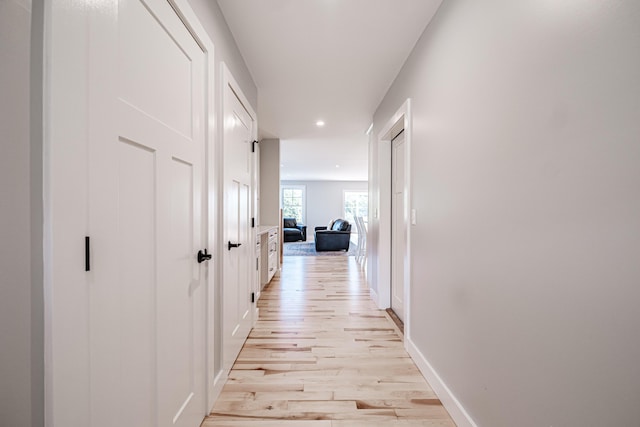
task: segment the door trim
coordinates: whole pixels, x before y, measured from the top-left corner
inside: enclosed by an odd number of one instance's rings
[[[378,246],[379,250],[377,270],[378,284],[376,302],[379,308],[384,309],[391,307],[391,243],[391,200],[392,196],[391,179],[391,159],[392,146],[391,142],[400,132],[404,130],[405,146],[405,178],[404,189],[406,193],[405,200],[405,211],[411,215],[412,197],[411,168],[412,120],[411,100],[409,97],[389,119],[378,135],[378,143],[380,156],[379,163],[383,167],[379,168],[378,182],[380,183],[379,204],[379,239]],[[404,307],[404,336],[405,348],[411,337],[411,225],[409,219],[407,226],[407,236],[405,244]]]

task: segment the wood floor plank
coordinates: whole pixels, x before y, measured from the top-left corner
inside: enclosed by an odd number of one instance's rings
[[[449,420],[444,421],[442,420],[388,420],[384,421],[376,421],[375,427],[455,427],[455,424]],[[333,420],[331,426],[334,427],[374,427],[370,421],[344,420]]]
[[[286,257],[282,270],[263,291],[259,301],[260,317],[250,334],[231,371],[222,392],[202,427],[346,427],[373,426],[406,427],[411,426],[456,427],[450,417],[405,350],[399,330],[384,311],[378,310],[370,299],[368,287],[362,271],[352,257]]]
[[[282,420],[238,420],[216,419],[209,417],[203,423],[200,427],[244,427],[248,426],[255,427],[332,427],[332,421],[328,420],[296,420],[292,421]]]

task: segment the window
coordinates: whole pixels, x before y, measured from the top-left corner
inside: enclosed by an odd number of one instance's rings
[[[288,217],[296,218],[297,222],[301,224],[305,224],[305,215],[306,201],[305,199],[306,187],[302,185],[281,186],[281,204],[283,211],[283,217],[287,218]]]
[[[344,190],[344,218],[354,224],[356,216],[362,216],[367,223],[368,219],[368,191],[352,191]]]

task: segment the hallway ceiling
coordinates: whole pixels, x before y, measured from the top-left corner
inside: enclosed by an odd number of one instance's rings
[[[261,138],[281,138],[281,180],[367,180],[367,137],[365,133],[371,123],[374,112],[442,0],[217,0],[258,89],[258,120]],[[318,119],[326,122],[324,127],[315,126]]]

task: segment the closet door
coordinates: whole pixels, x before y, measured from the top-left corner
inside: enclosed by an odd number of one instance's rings
[[[118,0],[93,15],[90,23],[89,172],[89,227],[93,257],[89,304],[90,324],[91,426],[199,426],[205,413],[205,282],[195,254],[203,247],[202,209],[205,109],[205,55],[170,4],[164,0]]]
[[[251,148],[255,121],[236,94],[239,88],[230,80],[223,88],[223,112],[225,125],[223,138],[224,160],[224,199],[223,282],[222,286],[223,300],[223,369],[228,372],[236,359],[253,325],[253,304],[251,294],[253,287],[252,283],[253,249],[250,224],[252,189],[252,159]]]
[[[406,247],[408,226],[408,217],[405,185],[406,181],[405,166],[405,142],[404,133],[400,133],[392,142],[392,197],[391,201],[392,207],[391,224],[392,228],[391,239],[391,308],[401,321],[405,321],[405,299],[404,290],[407,272],[405,270],[407,259]]]

